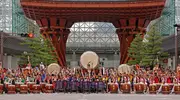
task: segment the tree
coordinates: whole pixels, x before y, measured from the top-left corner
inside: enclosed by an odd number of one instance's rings
[[[28,58],[29,55],[31,65],[34,66],[39,65],[42,61],[44,65],[45,64],[46,66],[52,63],[57,63],[56,54],[52,51],[54,51],[54,47],[53,47],[48,39],[44,39],[41,35],[40,37],[30,38],[28,38],[25,40],[26,41],[21,44],[24,45],[28,45],[28,46],[31,50],[31,51],[25,54],[25,53],[22,54],[20,58],[19,64],[27,64],[28,62],[27,58]]]
[[[147,65],[145,66],[149,65],[153,67],[155,64],[159,63],[159,60],[165,57],[166,55],[167,57],[167,53],[162,52],[162,46],[161,48],[162,42],[162,37],[160,33],[156,31],[155,27],[153,26],[149,32],[147,32],[147,37],[145,38],[146,40],[144,43],[144,47],[142,51],[143,56],[141,64],[143,65]]]
[[[142,53],[141,55],[142,51],[141,51],[143,48],[143,39],[140,34],[137,34],[135,38],[132,42],[128,50],[128,56],[132,59],[128,61],[128,64],[132,65],[139,64],[141,62],[142,58]]]

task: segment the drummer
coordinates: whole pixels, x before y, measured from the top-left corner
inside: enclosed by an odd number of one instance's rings
[[[124,73],[122,77],[121,83],[126,83],[130,84],[130,79],[128,75],[129,74]]]
[[[158,76],[157,77],[157,73],[155,73],[154,79],[154,83],[157,83],[155,84],[160,83],[160,80]]]
[[[173,79],[173,85],[174,83],[172,90],[171,91],[171,95],[174,91],[175,85],[178,85],[179,83],[179,77],[177,76],[178,77],[174,76]]]
[[[158,91],[159,94],[162,90],[162,86],[165,85],[170,85],[167,83],[171,83],[170,79],[169,78],[169,73],[167,77],[165,73],[163,76],[162,74],[161,81],[161,85]]]
[[[143,84],[144,85],[144,89],[146,92],[147,88],[147,81],[145,76],[142,75],[144,74],[140,74],[139,79],[139,84]]]

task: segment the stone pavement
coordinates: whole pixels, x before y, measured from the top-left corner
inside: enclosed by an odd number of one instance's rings
[[[0,100],[180,100],[180,95],[164,95],[160,94],[156,95],[144,94],[79,94],[81,93],[75,94],[76,93],[70,94],[59,93],[56,93],[52,94],[18,94],[12,95],[6,94],[0,95]]]

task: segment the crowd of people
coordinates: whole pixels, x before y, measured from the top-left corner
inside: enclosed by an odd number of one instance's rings
[[[136,91],[135,86],[137,84],[141,84],[145,85],[143,90],[148,93],[149,89],[149,86],[153,84],[161,84],[161,86],[157,89],[157,93],[160,93],[162,89],[162,85],[167,84],[175,84],[180,85],[180,66],[179,64],[176,71],[175,71],[168,69],[164,69],[163,67],[159,67],[159,65],[156,65],[153,70],[150,70],[150,68],[135,68],[130,71],[132,72],[126,73],[119,73],[117,68],[100,68],[88,70],[81,68],[64,68],[60,69],[59,73],[54,74],[48,73],[47,69],[45,68],[38,68],[40,67],[32,68],[19,68],[15,70],[1,68],[0,71],[0,83],[4,85],[3,89],[6,93],[8,90],[5,84],[10,84],[14,85],[18,82],[21,82],[22,84],[26,84],[29,82],[35,82],[35,84],[42,84],[40,83],[52,84],[55,92],[63,91],[64,92],[70,92],[74,91],[79,92],[84,92],[86,91],[91,92],[95,92],[102,91],[105,93],[114,91],[117,92],[122,92],[123,87],[123,84],[129,84],[130,88],[131,93],[132,92]],[[175,88],[171,87],[171,93],[173,93]],[[114,85],[118,87],[111,87],[111,84],[116,84]],[[113,89],[116,88],[118,89]]]

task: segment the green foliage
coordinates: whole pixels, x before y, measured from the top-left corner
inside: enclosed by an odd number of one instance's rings
[[[152,66],[152,68],[155,64],[160,63],[170,55],[166,52],[163,52],[162,49],[161,44],[162,46],[162,37],[160,33],[156,31],[155,27],[152,27],[150,31],[148,33],[147,31],[147,36],[144,41],[138,33],[135,38],[131,44],[128,50],[128,56],[132,59],[130,60],[129,60],[128,64],[133,65],[137,64],[145,66]]]
[[[135,38],[132,42],[128,50],[128,56],[132,59],[130,60],[129,60],[128,64],[132,65],[139,64],[141,62],[142,58],[142,53],[141,55],[142,51],[141,51],[143,48],[143,41],[142,43],[143,39],[140,34],[137,34]]]
[[[43,39],[43,38],[41,35],[40,37],[32,38],[27,38],[24,43],[21,44],[24,45],[28,45],[28,47],[32,50],[26,54],[23,53],[20,58],[19,64],[27,64],[28,62],[28,57],[29,55],[31,65],[34,66],[38,65],[42,62],[44,63],[42,64],[48,65],[52,63],[57,63],[57,62],[56,58],[55,53],[51,52],[55,50],[54,49],[49,40],[47,39]]]
[[[142,49],[142,53],[143,57],[142,60],[141,65],[148,65],[153,66],[158,63],[160,62],[158,61],[165,58],[163,57],[167,57],[169,55],[166,53],[162,52],[162,47],[161,49],[162,41],[162,37],[160,33],[156,31],[155,27],[152,27],[150,31],[148,32],[147,33],[146,41],[144,43],[144,48]]]

